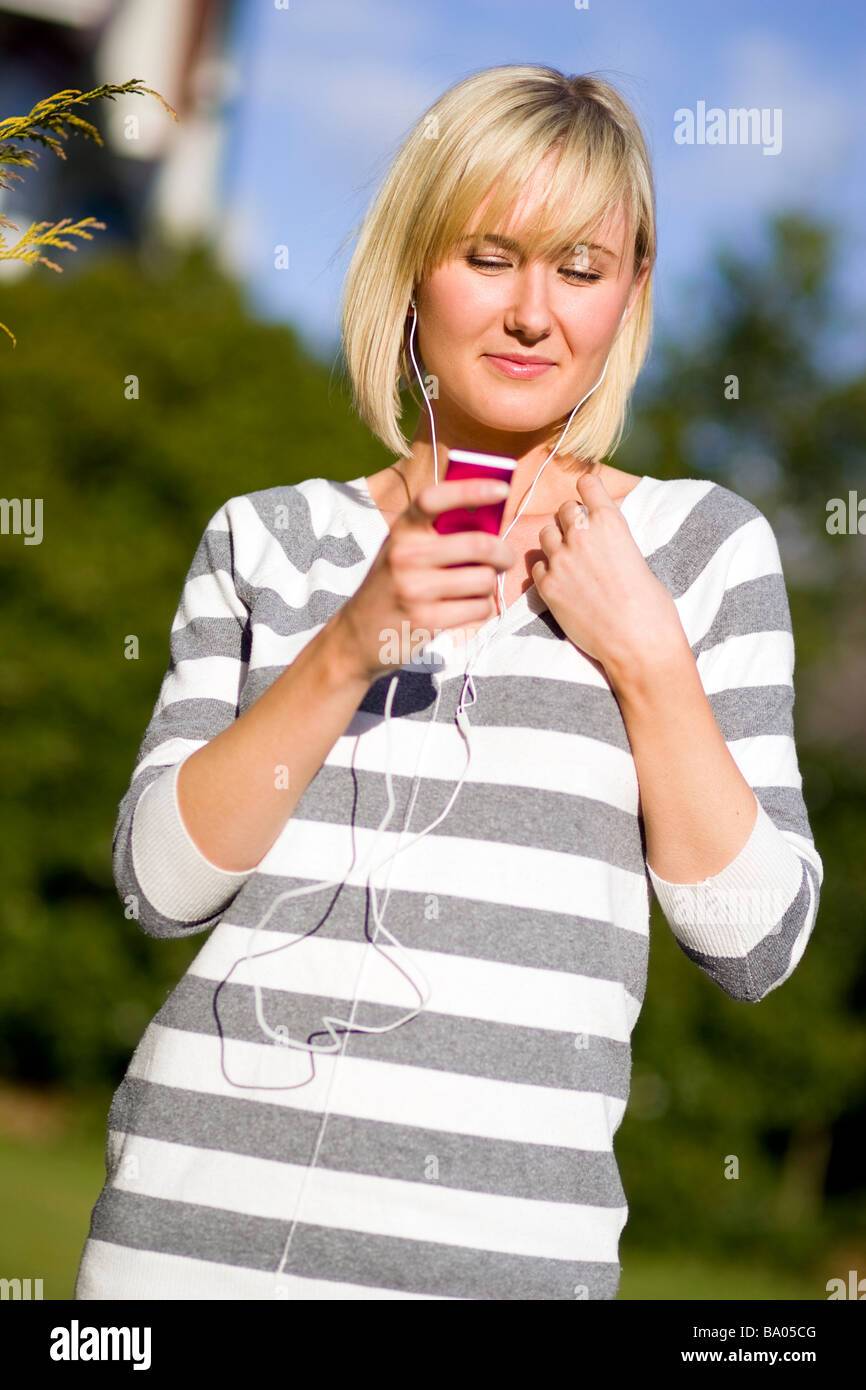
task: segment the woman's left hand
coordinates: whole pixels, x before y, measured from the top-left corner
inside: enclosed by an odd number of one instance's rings
[[[539,533],[539,542],[546,558],[533,564],[531,574],[535,587],[568,638],[588,656],[600,662],[607,672],[627,670],[634,660],[647,657],[648,647],[667,650],[683,641],[684,633],[672,595],[651,570],[633,538],[627,522],[598,475],[587,474],[577,480],[577,489],[588,513],[575,500],[566,501],[557,511],[557,524],[546,524]]]

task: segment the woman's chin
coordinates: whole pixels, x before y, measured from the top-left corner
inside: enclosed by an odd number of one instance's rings
[[[479,427],[488,430],[492,433],[525,435],[544,434],[567,416],[569,406],[557,410],[555,403],[545,410],[536,402],[530,408],[527,402],[515,402],[513,398],[494,402],[487,398],[483,401],[469,399],[460,403],[458,414]]]

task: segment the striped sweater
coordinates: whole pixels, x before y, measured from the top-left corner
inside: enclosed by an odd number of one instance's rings
[[[774,531],[756,506],[713,481],[644,477],[622,501],[622,512],[648,565],[673,596],[717,723],[756,800],[756,824],[740,854],[702,885],[663,881],[646,863],[636,772],[620,708],[601,667],[567,639],[533,585],[464,646],[445,631],[401,667],[392,709],[385,708],[391,674],[374,682],[276,840],[252,871],[233,873],[211,864],[184,829],[174,789],[180,764],[251,705],[361,583],[389,530],[362,477],[345,484],[318,478],[230,498],[208,522],[186,578],[170,636],[171,658],[116,822],[114,876],[129,916],[155,938],[208,933],[197,956],[144,1033],[110,1105],[105,1183],[94,1208],[76,1285],[76,1299],[615,1299],[627,1203],[612,1147],[629,1095],[632,1032],[645,996],[651,888],[683,952],[733,999],[757,1002],[792,974],[814,926],[823,874],[802,796],[792,725],[794,649],[787,594]],[[469,771],[449,811],[437,823],[466,765],[466,742],[455,721],[468,652],[475,654]],[[375,928],[365,861],[370,858],[380,919],[400,948]],[[385,768],[392,774],[393,813],[380,833],[388,807]],[[319,888],[277,901],[283,890]]]

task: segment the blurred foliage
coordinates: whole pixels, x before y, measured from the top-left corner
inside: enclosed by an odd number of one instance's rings
[[[0,676],[3,877],[0,988],[0,1072],[23,1079],[92,1082],[119,1075],[148,1020],[202,941],[156,943],[125,919],[111,879],[111,837],[117,804],[124,791],[168,661],[168,636],[186,569],[209,518],[229,496],[316,474],[347,478],[374,471],[391,460],[353,419],[346,399],[324,369],[301,353],[290,330],[251,323],[234,288],[198,253],[163,280],[149,278],[133,259],[116,258],[50,286],[33,278],[9,290],[21,338],[0,365],[4,497],[44,498],[44,536],[41,545],[25,545],[22,536],[0,535],[0,584],[3,594]],[[125,637],[139,638],[139,660],[124,659]],[[138,377],[139,399],[125,398],[128,376]]]
[[[616,1147],[632,1211],[623,1246],[653,1246],[661,1232],[675,1243],[705,1239],[718,1247],[771,1249],[779,1262],[808,1260],[837,1241],[866,1269],[866,1199],[861,1158],[866,1117],[866,858],[866,712],[862,693],[866,647],[862,610],[865,544],[861,535],[830,535],[826,528],[828,501],[861,484],[866,436],[866,374],[841,380],[819,366],[817,344],[831,339],[842,314],[829,289],[835,247],[831,229],[782,213],[769,221],[763,259],[720,250],[709,285],[701,282],[702,327],[684,339],[661,338],[635,394],[632,430],[617,455],[617,466],[663,478],[707,477],[744,495],[764,512],[777,534],[790,602],[796,651],[794,716],[803,791],[825,876],[816,930],[792,976],[757,1005],[730,999],[685,957],[654,902],[647,997],[634,1034],[633,1091]],[[724,1176],[730,1155],[739,1158],[739,1177]]]
[[[0,190],[9,190],[14,182],[23,182],[23,176],[13,167],[37,169],[40,150],[29,146],[40,146],[66,159],[63,143],[74,132],[101,146],[105,143],[93,124],[74,112],[71,108],[104,99],[114,101],[117,95],[154,95],[175,121],[179,118],[173,107],[158,93],[144,86],[141,79],[132,79],[121,85],[103,84],[85,94],[79,89],[67,89],[39,101],[26,115],[6,117],[0,121]],[[42,248],[77,250],[76,244],[67,238],[74,235],[91,241],[93,230],[106,230],[106,225],[89,216],[74,222],[69,217],[54,223],[45,221],[31,224],[13,245],[8,246],[0,229],[0,260],[17,260],[32,265],[40,263],[60,274],[63,268],[40,253]],[[0,214],[0,228],[18,229],[9,219]],[[16,339],[7,325],[0,323],[0,327],[15,344]]]
[[[0,720],[4,773],[0,814],[4,891],[0,900],[0,1071],[17,1082],[84,1088],[117,1084],[147,1022],[203,943],[201,936],[169,942],[148,938],[125,918],[111,878],[111,830],[168,658],[168,636],[185,572],[207,521],[228,497],[313,476],[347,479],[372,473],[392,460],[354,416],[343,379],[307,355],[290,329],[251,320],[237,288],[198,250],[157,270],[120,255],[51,285],[32,277],[7,289],[22,341],[0,364],[4,496],[44,498],[44,542],[27,547],[20,536],[0,535],[0,583],[3,591]],[[772,224],[766,261],[759,265],[720,252],[708,329],[693,341],[658,341],[636,396],[633,427],[614,462],[635,473],[713,478],[761,506],[780,538],[797,644],[797,729],[805,796],[826,875],[816,931],[794,976],[758,1005],[732,1001],[684,956],[654,904],[647,999],[635,1032],[633,1093],[615,1146],[631,1208],[623,1250],[679,1243],[733,1253],[763,1247],[765,1256],[811,1266],[827,1248],[857,1247],[866,1270],[866,1207],[859,1159],[866,1108],[866,935],[862,926],[866,893],[866,745],[859,694],[845,705],[850,723],[825,719],[825,688],[844,698],[839,642],[851,640],[849,604],[862,590],[862,540],[825,533],[826,501],[856,485],[863,452],[865,379],[842,381],[821,374],[811,347],[819,328],[832,328],[832,237],[824,228],[782,217]],[[724,377],[739,376],[739,400],[725,399]],[[139,637],[139,659],[124,659],[129,634]],[[723,1176],[728,1155],[739,1157],[739,1179]],[[418,408],[407,404],[409,433]]]

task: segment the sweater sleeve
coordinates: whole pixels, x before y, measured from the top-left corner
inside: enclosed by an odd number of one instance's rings
[[[236,718],[248,660],[249,607],[241,596],[234,564],[234,550],[226,503],[209,521],[188,569],[170,633],[170,661],[138,753],[131,782],[119,806],[113,841],[114,880],[120,897],[145,934],[160,937],[183,937],[213,926],[252,870],[233,873],[214,864],[199,850],[182,821],[176,790],[177,775],[184,760],[211,740]]]
[[[749,839],[733,860],[718,873],[697,884],[672,883],[646,868],[664,915],[683,951],[732,998],[757,1003],[790,976],[804,953],[817,916],[823,868],[808,821],[794,739],[793,716],[794,643],[788,598],[776,539],[768,520],[752,507],[751,516],[730,538],[727,548],[729,558],[722,597],[710,627],[692,649],[712,711],[735,762],[756,796],[756,816]]]

